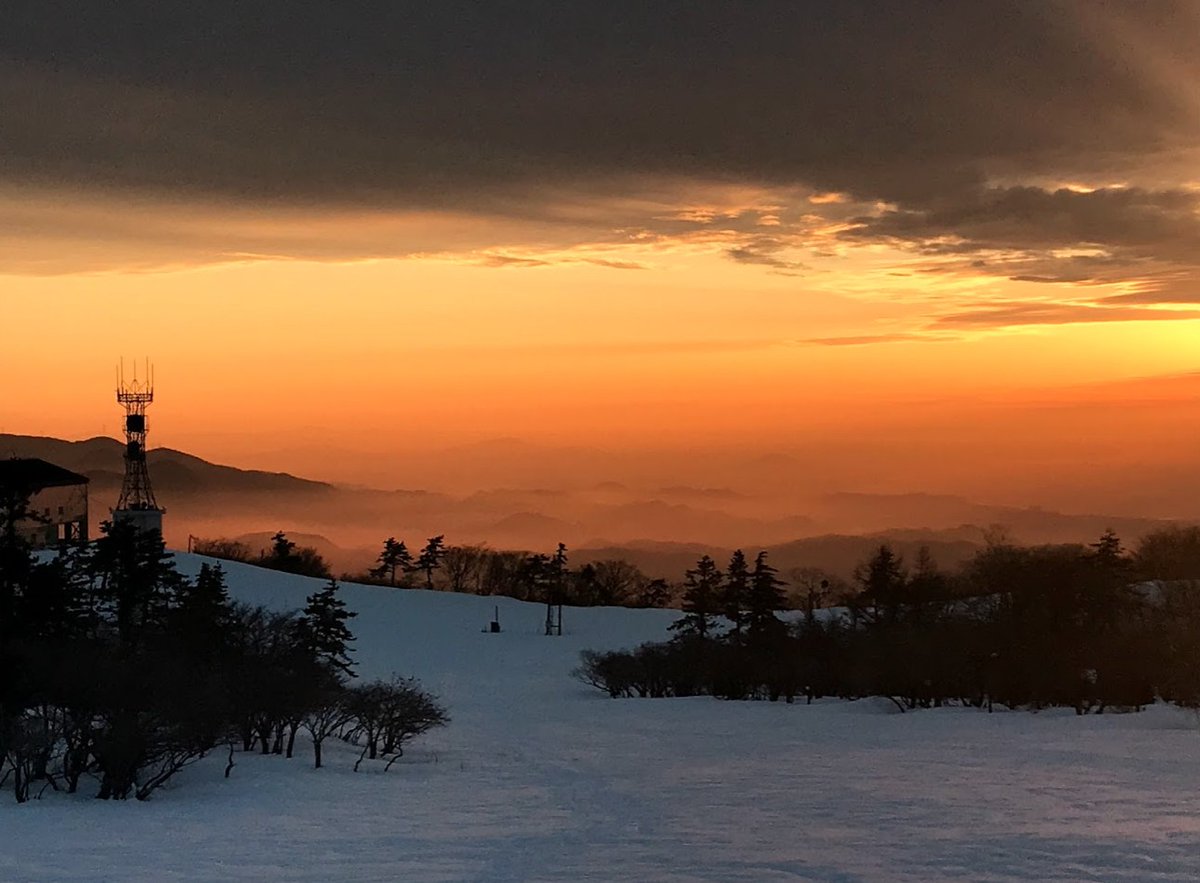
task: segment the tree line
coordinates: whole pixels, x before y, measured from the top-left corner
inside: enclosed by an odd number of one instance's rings
[[[509,550],[495,550],[482,545],[448,545],[443,534],[429,538],[414,554],[404,541],[391,537],[385,540],[373,567],[362,573],[341,575],[343,580],[399,588],[419,588],[482,595],[499,595],[543,604],[552,593],[556,602],[573,606],[609,606],[664,607],[672,605],[679,589],[666,580],[647,577],[637,566],[620,559],[592,560],[575,569],[566,566],[566,547],[561,543],[554,554]],[[281,531],[275,534],[270,548],[257,553],[244,543],[226,539],[196,539],[191,546],[194,553],[308,576],[328,578],[332,571],[316,549],[296,545]]]
[[[227,750],[226,777],[235,766],[237,750],[292,756],[298,733],[308,736],[315,766],[322,766],[322,746],[331,736],[358,747],[363,758],[384,758],[390,768],[410,739],[449,720],[438,700],[412,680],[358,683],[355,677],[349,612],[333,579],[308,596],[304,610],[281,612],[232,602],[220,566],[203,564],[194,580],[179,574],[158,533],[139,532],[127,524],[105,524],[100,538],[86,547],[61,549],[54,557],[35,556],[17,526],[33,517],[25,495],[6,492],[0,500],[0,781],[21,803],[50,789],[72,794],[91,788],[99,799],[146,799],[184,769],[220,747]]]
[[[858,568],[852,590],[832,609],[809,603],[801,615],[782,619],[780,582],[761,553],[751,567],[739,551],[724,569],[706,555],[687,573],[681,618],[671,627],[671,639],[626,651],[584,653],[575,676],[615,697],[711,695],[731,699],[765,699],[889,697],[901,710],[956,704],[991,709],[997,704],[1010,708],[1073,707],[1079,715],[1117,708],[1137,711],[1157,698],[1200,708],[1200,528],[1174,528],[1147,535],[1131,554],[1110,530],[1094,544],[1023,547],[994,540],[954,575],[941,571],[926,553],[910,569],[886,544]]]
[[[287,537],[283,531],[278,531],[272,537],[271,546],[256,553],[245,543],[224,538],[193,538],[190,544],[190,551],[200,555],[251,564],[292,574],[320,578],[332,578],[332,570],[321,554],[313,547],[299,546]]]
[[[574,569],[569,566],[566,546],[560,542],[552,554],[523,551],[494,550],[482,545],[446,545],[442,534],[429,539],[414,557],[402,540],[390,536],[385,542],[374,567],[364,575],[363,580],[399,587],[419,587],[480,595],[501,595],[527,601],[560,603],[575,606],[617,606],[662,607],[671,604],[672,590],[666,580],[649,578],[633,564],[619,559],[592,561]]]

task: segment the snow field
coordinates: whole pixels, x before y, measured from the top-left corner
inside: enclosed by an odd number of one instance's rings
[[[582,648],[605,649],[664,639],[673,611],[567,608],[562,638],[541,635],[544,607],[517,601],[346,584],[342,594],[351,610],[361,676],[415,675],[447,704],[452,723],[425,736],[385,775],[380,764],[351,772],[357,751],[329,741],[326,768],[316,772],[303,739],[295,760],[239,754],[231,780],[222,779],[223,753],[196,765],[148,802],[105,803],[50,794],[25,806],[0,802],[0,881],[360,880],[367,881],[943,881],[1194,881],[1200,878],[1200,728],[1191,716],[1164,706],[1139,715],[1075,716],[1072,712],[996,713],[948,709],[898,714],[887,700],[794,705],[710,700],[612,700],[568,677]],[[239,601],[298,609],[319,582],[226,562],[230,591]],[[504,633],[482,633],[497,603]],[[194,575],[202,559],[178,555],[181,570]]]

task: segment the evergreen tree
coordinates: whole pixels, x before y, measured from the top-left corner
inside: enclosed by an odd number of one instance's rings
[[[748,605],[750,586],[750,573],[743,551],[739,549],[733,553],[727,569],[722,597],[721,611],[732,625],[732,634],[735,640],[740,638],[745,620],[745,612]]]
[[[385,542],[384,547],[377,560],[378,566],[369,571],[370,575],[379,579],[387,577],[391,586],[397,585],[397,573],[404,577],[414,569],[413,557],[402,540],[398,542],[394,537],[389,537]]]
[[[948,582],[946,576],[939,570],[928,546],[920,546],[912,574],[908,581],[905,593],[912,608],[912,620],[918,622],[926,619],[928,611],[934,603],[945,599],[948,593]]]
[[[147,633],[164,624],[171,604],[178,598],[185,584],[158,531],[143,531],[128,523],[106,523],[102,525],[103,536],[97,541],[89,562],[94,590],[100,611],[113,619],[121,643],[138,644]]]
[[[786,607],[786,597],[783,591],[784,581],[778,578],[776,569],[767,563],[767,553],[761,550],[756,557],[755,566],[750,576],[745,618],[749,640],[756,642],[775,639],[785,632],[784,624],[776,615],[777,611]]]
[[[660,578],[654,578],[645,582],[638,594],[637,602],[639,607],[648,608],[662,608],[668,606],[672,596],[671,588],[666,579]]]
[[[0,487],[0,642],[17,630],[16,620],[18,599],[25,594],[35,566],[35,559],[29,543],[18,530],[18,526],[30,517],[29,493],[19,488]]]
[[[259,564],[272,569],[295,574],[323,578],[330,577],[331,572],[327,563],[314,547],[298,547],[280,530],[272,537],[272,547],[270,553],[263,552],[259,558]]]
[[[54,559],[35,564],[29,574],[26,590],[17,608],[17,618],[23,634],[34,638],[54,641],[78,639],[92,633],[96,624],[91,599],[91,585],[86,575],[85,564],[88,555],[79,548],[61,549]]]
[[[550,558],[548,575],[551,582],[555,603],[561,603],[566,591],[566,584],[570,574],[568,563],[567,549],[566,544],[559,542],[555,554]]]
[[[698,562],[696,568],[686,571],[685,590],[682,600],[683,617],[672,624],[671,629],[678,632],[681,638],[694,637],[702,639],[707,638],[712,627],[714,617],[719,613],[723,575],[709,556],[705,555]]]
[[[358,614],[346,609],[345,603],[338,595],[339,587],[335,579],[331,579],[323,588],[309,596],[300,623],[301,630],[306,647],[316,660],[334,671],[350,677],[355,676],[351,669],[354,664],[347,655],[354,650],[347,646],[355,639],[346,622]]]
[[[185,593],[180,608],[204,614],[207,619],[218,620],[228,612],[230,604],[223,568],[218,564],[202,563],[196,582],[190,591]]]
[[[525,555],[519,567],[517,577],[524,599],[535,602],[546,602],[551,589],[551,572],[553,567],[552,558],[544,553]]]
[[[421,550],[414,569],[422,571],[426,577],[426,589],[433,589],[433,573],[440,565],[445,554],[444,535],[440,535],[428,539],[426,546]]]
[[[1126,610],[1131,600],[1129,586],[1133,579],[1134,568],[1132,562],[1127,556],[1116,533],[1110,528],[1094,543],[1090,545],[1091,552],[1087,556],[1087,561],[1090,566],[1079,600],[1081,617],[1090,630],[1110,629],[1126,618]]]
[[[1090,546],[1093,550],[1093,557],[1099,562],[1111,567],[1120,565],[1123,561],[1124,551],[1120,539],[1113,529],[1109,527],[1098,541]]]
[[[272,538],[272,546],[271,557],[279,561],[282,561],[291,557],[296,549],[296,544],[288,539],[286,535],[283,531],[278,531]]]
[[[218,565],[203,563],[194,585],[188,586],[181,592],[174,618],[179,637],[185,648],[192,653],[207,656],[216,655],[231,639],[233,612],[226,586],[223,569]]]
[[[1133,578],[1133,566],[1125,551],[1117,534],[1110,528],[1095,543],[1090,545],[1091,551],[1089,558],[1094,570],[1099,578],[1101,588],[1110,590],[1125,587]]]
[[[902,559],[894,553],[889,545],[881,545],[873,557],[863,566],[859,568],[855,576],[861,587],[860,597],[872,606],[875,620],[884,619],[893,622],[897,620],[907,584],[907,578],[904,572]]]

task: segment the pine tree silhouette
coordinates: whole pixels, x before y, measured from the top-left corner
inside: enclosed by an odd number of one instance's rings
[[[685,590],[682,600],[683,617],[672,624],[671,629],[678,632],[681,638],[694,637],[703,639],[708,637],[713,619],[720,612],[723,574],[709,556],[705,555],[698,562],[696,568],[686,571]]]
[[[754,642],[774,639],[784,634],[786,630],[782,621],[777,617],[776,612],[786,606],[786,598],[781,588],[786,584],[778,578],[776,569],[767,563],[767,553],[762,551],[757,554],[754,568],[750,576],[747,598],[746,622],[748,638]]]
[[[323,588],[309,596],[301,621],[301,628],[306,646],[316,659],[333,670],[349,677],[355,677],[352,668],[354,664],[347,655],[354,650],[348,646],[355,639],[346,622],[358,614],[346,609],[344,601],[338,597],[339,587],[335,579],[331,579]]]

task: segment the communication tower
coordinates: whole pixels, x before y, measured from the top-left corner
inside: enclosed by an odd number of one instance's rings
[[[124,455],[125,472],[121,491],[117,506],[113,513],[114,523],[130,523],[140,531],[158,531],[161,535],[163,511],[156,502],[150,480],[146,459],[146,437],[148,429],[146,409],[154,400],[153,370],[147,359],[144,380],[138,381],[135,364],[132,380],[126,381],[123,362],[118,366],[116,397],[125,410],[125,427],[126,443]]]

